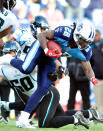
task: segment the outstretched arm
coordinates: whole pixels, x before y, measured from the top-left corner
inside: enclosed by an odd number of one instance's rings
[[[85,73],[88,78],[94,85],[98,84],[98,81],[95,77],[94,71],[93,70],[89,61],[81,61],[82,65],[83,68]]]

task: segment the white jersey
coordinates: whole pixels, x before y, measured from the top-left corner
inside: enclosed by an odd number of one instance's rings
[[[29,96],[30,96],[34,93],[37,88],[37,73],[33,71],[32,73],[27,75],[22,73],[17,69],[10,65],[0,65],[0,75],[7,80],[8,80],[11,85],[12,86],[17,89],[18,89],[23,93]]]
[[[0,32],[1,32],[6,29],[10,26],[18,25],[17,24],[17,18],[16,17],[11,11],[4,8],[3,14],[0,10]]]
[[[31,30],[30,32],[30,28],[18,28],[18,30],[17,28],[13,34],[13,38],[17,39],[16,40],[21,46],[27,43],[30,44],[32,44],[35,40],[35,39],[32,35]]]

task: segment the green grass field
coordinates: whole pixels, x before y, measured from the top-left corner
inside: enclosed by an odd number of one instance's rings
[[[75,130],[74,125],[70,125],[60,128],[55,129],[57,128],[43,128],[29,129],[17,128],[15,125],[15,121],[14,120],[10,120],[8,124],[0,123],[0,131],[29,131],[27,130],[34,131],[103,131],[103,123],[93,124],[91,124],[90,129],[85,129],[84,127],[80,126],[78,126]]]

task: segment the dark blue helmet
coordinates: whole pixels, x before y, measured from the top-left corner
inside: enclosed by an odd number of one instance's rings
[[[3,7],[5,7],[7,9],[11,10],[16,4],[16,0],[4,0]]]
[[[34,20],[32,21],[30,25],[32,34],[33,34],[33,36],[37,35],[38,33],[37,29],[39,28],[48,29],[49,27],[48,22],[45,17],[41,16],[36,16]]]
[[[33,22],[31,23],[36,27],[45,28],[45,29],[49,28],[48,23],[48,22],[45,17],[41,16],[36,16]]]
[[[9,41],[5,43],[3,49],[3,53],[11,52],[12,51],[18,53],[21,49],[20,45],[15,41]]]

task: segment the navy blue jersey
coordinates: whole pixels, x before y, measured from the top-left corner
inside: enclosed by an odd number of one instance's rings
[[[80,59],[81,60],[86,61],[90,60],[92,54],[92,50],[90,46],[88,45],[85,49],[81,50],[80,50],[77,48],[70,48],[70,42],[73,38],[73,35],[74,29],[73,25],[69,26],[57,26],[59,27],[55,28],[54,33],[54,41],[58,42],[62,48],[62,53],[63,55],[61,56],[65,56],[69,57],[67,56],[71,57],[69,56]]]

